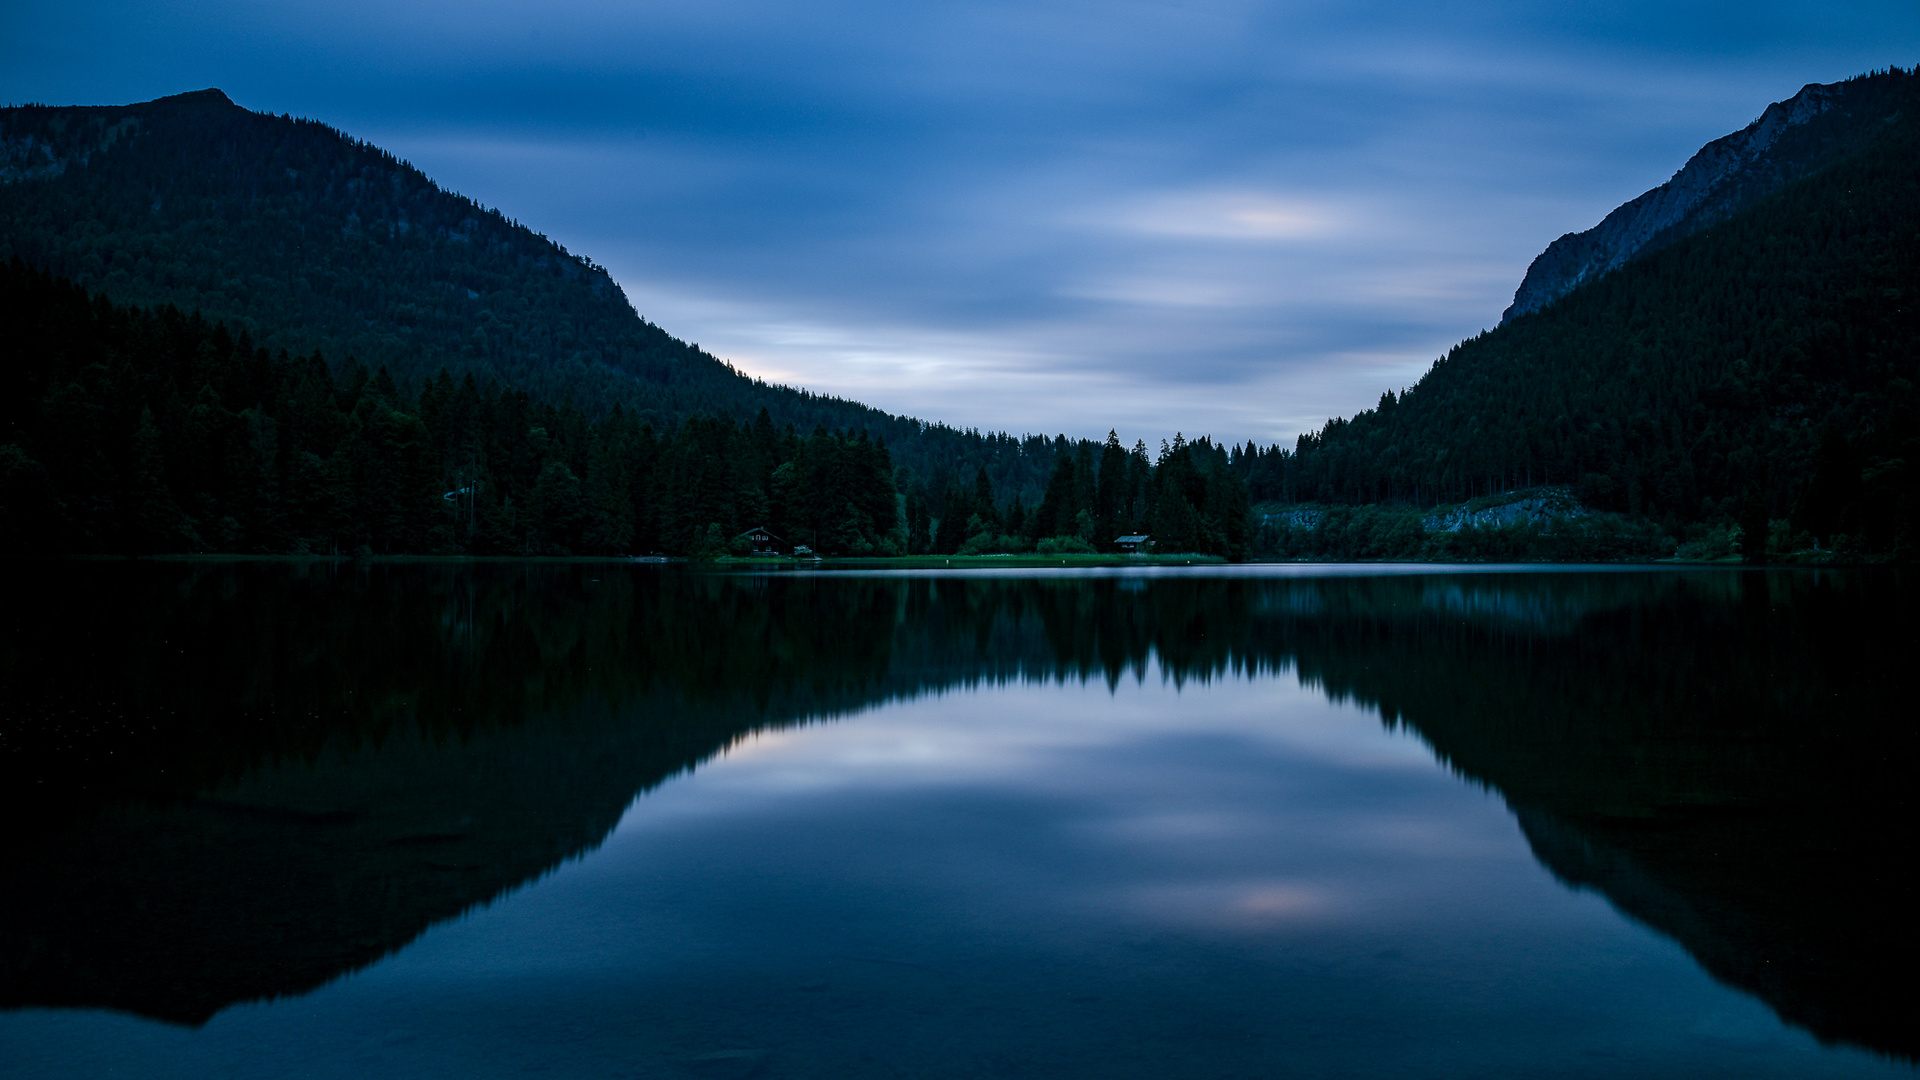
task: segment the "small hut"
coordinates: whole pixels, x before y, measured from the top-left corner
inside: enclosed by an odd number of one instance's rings
[[[1115,546],[1119,551],[1131,554],[1144,553],[1151,549],[1152,543],[1150,536],[1145,534],[1123,536],[1116,539]]]
[[[736,539],[745,539],[750,543],[752,555],[779,555],[784,544],[783,540],[763,527],[755,527],[740,534]]]

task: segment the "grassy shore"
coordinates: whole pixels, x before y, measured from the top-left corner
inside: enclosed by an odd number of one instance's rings
[[[980,568],[984,569],[1070,567],[1161,566],[1226,564],[1224,557],[1198,554],[1138,555],[1114,554],[1037,554],[956,556],[854,557],[723,556],[709,560],[679,556],[625,556],[483,555],[434,554],[410,555],[249,554],[197,553],[131,556],[91,555],[66,557],[75,561],[124,561],[130,558],[152,562],[209,563],[268,562],[299,563],[484,563],[567,562],[596,564],[667,563],[718,568],[754,569],[905,568]]]
[[[1218,556],[1191,554],[1143,555],[1112,554],[1006,554],[962,556],[933,555],[894,557],[829,557],[820,559],[775,557],[722,557],[705,565],[743,567],[939,569],[980,569],[1145,566],[1224,564],[1227,560]]]

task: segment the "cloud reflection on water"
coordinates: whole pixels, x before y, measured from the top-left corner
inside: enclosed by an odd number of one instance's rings
[[[762,729],[745,736],[700,770],[700,782],[726,791],[730,798],[753,799],[754,793],[866,786],[991,783],[1073,772],[1075,760],[1090,752],[1123,748],[1168,732],[1168,715],[1177,712],[1182,736],[1210,735],[1248,741],[1250,751],[1271,753],[1283,749],[1329,764],[1354,768],[1431,769],[1432,756],[1415,738],[1382,730],[1376,713],[1355,705],[1329,705],[1323,693],[1289,680],[1176,682],[1155,659],[1134,679],[1124,679],[1113,689],[1101,680],[1061,683],[1051,681],[943,690],[861,713],[824,727],[801,730]],[[636,806],[658,795],[650,791]]]
[[[750,735],[694,775],[639,797],[606,846],[614,861],[687,829],[736,839],[752,820],[785,822],[796,848],[828,844],[834,819],[862,820],[857,860],[885,867],[894,856],[919,866],[918,845],[972,854],[926,868],[936,881],[912,886],[939,907],[948,890],[995,909],[1013,900],[1031,915],[1069,911],[1102,925],[1156,925],[1237,936],[1310,923],[1400,921],[1406,906],[1452,905],[1459,868],[1493,862],[1549,894],[1558,893],[1527,853],[1498,798],[1458,784],[1416,738],[1384,726],[1373,709],[1335,702],[1287,675],[1249,679],[1231,676],[1179,686],[1154,662],[1139,680],[991,685],[927,695],[805,730]]]

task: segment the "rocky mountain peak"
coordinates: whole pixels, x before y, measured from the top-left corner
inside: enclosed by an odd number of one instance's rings
[[[1540,309],[1585,283],[1665,245],[1713,225],[1779,188],[1820,170],[1863,148],[1902,107],[1913,107],[1920,95],[1920,74],[1897,69],[1832,84],[1809,84],[1788,100],[1771,104],[1753,124],[1705,145],[1668,182],[1615,209],[1593,229],[1561,236],[1533,261],[1502,321]]]

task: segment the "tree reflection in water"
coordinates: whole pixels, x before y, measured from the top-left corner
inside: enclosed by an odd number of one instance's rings
[[[1680,942],[1705,969],[1817,1035],[1914,1059],[1910,855],[1915,812],[1903,780],[1920,740],[1909,717],[1912,584],[1899,573],[1708,572],[1355,575],[732,575],[613,564],[238,564],[77,564],[15,568],[5,626],[0,785],[8,800],[10,887],[0,897],[0,1005],[104,1006],[194,1025],[237,1002],[301,993],[396,950],[426,930],[598,846],[635,796],[758,729],[811,722],[930,692],[1011,681],[1120,680],[1157,668],[1179,681],[1287,673],[1417,734],[1450,769],[1505,796],[1539,860],[1565,883],[1602,892],[1619,910]]]

